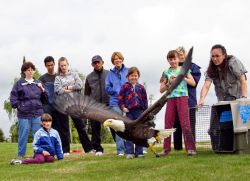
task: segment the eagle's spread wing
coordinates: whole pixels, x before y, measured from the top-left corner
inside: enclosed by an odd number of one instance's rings
[[[64,114],[70,115],[70,116],[82,119],[85,118],[97,121],[102,123],[108,119],[113,119],[122,120],[127,123],[132,123],[132,121],[128,118],[123,116],[112,110],[108,107],[103,104],[97,102],[93,99],[88,96],[85,96],[80,93],[74,92],[72,93],[66,93],[61,95],[57,95],[55,96],[54,107],[59,111]]]
[[[192,60],[193,46],[189,51],[187,56],[183,65],[180,73],[175,79],[175,80],[171,85],[167,91],[163,94],[159,100],[157,100],[154,104],[144,111],[136,121],[138,123],[144,123],[148,121],[151,121],[154,116],[158,113],[165,104],[167,100],[167,96],[176,88],[183,79],[187,73],[189,69],[192,62]]]

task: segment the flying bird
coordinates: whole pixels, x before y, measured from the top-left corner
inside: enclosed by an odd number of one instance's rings
[[[163,94],[159,100],[157,100],[154,104],[144,111],[139,118],[135,120],[131,120],[127,117],[121,115],[103,104],[97,102],[93,99],[88,96],[85,96],[78,92],[64,94],[60,95],[56,95],[54,103],[54,107],[59,111],[70,116],[78,118],[83,119],[83,118],[97,121],[102,123],[105,127],[109,127],[113,129],[118,135],[126,140],[129,140],[138,145],[145,147],[149,147],[150,150],[153,151],[156,156],[158,156],[154,147],[155,143],[160,141],[163,138],[170,136],[176,129],[170,129],[158,130],[153,128],[154,123],[153,122],[154,117],[161,109],[167,101],[167,97],[171,92],[183,79],[187,73],[191,64],[193,48],[191,48],[182,67],[180,74],[176,77],[174,82],[170,86],[168,90]]]

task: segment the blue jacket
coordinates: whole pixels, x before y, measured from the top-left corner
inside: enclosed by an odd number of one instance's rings
[[[192,63],[190,68],[191,72],[191,74],[193,77],[196,83],[196,86],[194,87],[187,84],[188,92],[189,99],[188,100],[189,108],[195,107],[197,104],[196,89],[201,76],[200,67],[194,63]]]
[[[124,83],[128,81],[126,77],[128,72],[128,68],[124,66],[124,64],[123,63],[121,70],[119,70],[115,67],[116,68],[110,69],[110,70],[106,77],[105,84],[105,88],[107,95],[108,93],[109,99],[109,106],[111,107],[118,106],[118,98],[121,87]]]
[[[22,78],[17,81],[12,90],[10,96],[10,103],[12,107],[13,108],[17,108],[17,117],[20,118],[30,118],[39,117],[43,114],[43,109],[41,99],[42,94],[43,94],[48,97],[47,91],[43,92],[42,91],[37,85],[37,83],[41,83],[41,81],[35,79],[33,83],[27,83],[27,81],[23,78]]]
[[[48,131],[42,127],[35,133],[33,143],[33,147],[35,154],[42,154],[43,151],[48,151],[52,157],[56,155],[58,159],[59,160],[63,159],[63,155],[62,146],[59,134],[58,133],[55,129],[52,128]]]

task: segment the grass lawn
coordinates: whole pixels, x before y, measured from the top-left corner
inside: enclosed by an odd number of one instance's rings
[[[199,147],[197,156],[193,157],[187,157],[184,151],[172,151],[168,157],[155,158],[151,153],[146,154],[146,158],[139,158],[130,160],[126,160],[125,157],[117,157],[115,154],[115,145],[103,145],[105,150],[105,155],[101,157],[87,155],[76,153],[72,153],[70,157],[66,158],[62,161],[57,161],[51,164],[31,165],[10,165],[10,160],[14,158],[17,150],[17,144],[4,143],[0,143],[0,181],[9,180],[76,180],[89,180],[93,181],[100,180],[120,180],[127,181],[154,180],[161,181],[166,180],[170,181],[177,180],[183,181],[188,180],[226,180],[224,181],[235,180],[239,181],[244,180],[250,180],[250,155],[246,154],[216,154],[206,149],[200,148]],[[27,155],[32,155],[32,147],[29,143]],[[81,148],[80,145],[71,145],[72,149],[76,149]],[[159,152],[161,149],[159,146],[158,148]]]

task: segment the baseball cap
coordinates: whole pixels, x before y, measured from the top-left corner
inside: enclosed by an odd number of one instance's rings
[[[99,55],[95,55],[94,57],[93,55],[92,62],[92,63],[100,61],[102,61],[102,57]]]

